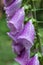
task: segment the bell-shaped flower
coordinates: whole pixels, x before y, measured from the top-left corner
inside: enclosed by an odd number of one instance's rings
[[[21,52],[21,54],[17,56],[14,60],[20,64],[21,65],[25,65],[30,58],[30,53],[28,54],[26,50],[25,51],[25,47]]]
[[[24,8],[20,8],[22,9],[18,10],[18,13],[17,11],[11,20],[7,22],[7,24],[10,30],[11,31],[7,33],[13,40],[17,40],[16,39],[23,29],[24,27],[24,19],[25,15]]]
[[[22,32],[20,36],[19,34],[18,40],[21,44],[22,41],[22,43],[26,48],[27,49],[30,47],[31,48],[33,44],[35,35],[34,24],[33,26],[31,19],[25,26],[23,31]]]
[[[14,1],[17,1],[15,0],[4,0],[4,4],[6,7],[11,5]]]
[[[18,43],[17,43],[13,41],[12,46],[12,51],[16,53],[18,55],[20,55],[22,50],[24,49],[24,46],[22,44]]]
[[[30,60],[25,64],[23,65],[39,65],[38,55],[36,54],[34,57],[30,58]]]
[[[10,21],[7,22],[8,26],[12,32],[13,30],[15,34],[15,31],[19,32],[23,29],[24,25],[24,19],[25,15],[24,8],[22,8],[18,10],[19,11],[15,13],[15,14]]]
[[[4,7],[6,15],[8,16],[6,17],[10,17],[9,18],[13,16],[14,15],[17,10],[18,12],[18,10],[21,6],[22,0],[15,0],[11,5],[6,7],[7,6]]]
[[[38,55],[37,54],[33,57],[29,59],[27,54],[24,55],[24,53],[21,57],[19,56],[16,58],[14,59],[21,65],[39,65]]]

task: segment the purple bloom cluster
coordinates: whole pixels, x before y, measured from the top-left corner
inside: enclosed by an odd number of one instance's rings
[[[13,53],[14,51],[17,55],[17,58],[16,56],[15,60],[22,65],[39,65],[38,57],[36,54],[34,57],[30,58],[30,50],[34,43],[35,34],[34,25],[32,24],[32,20],[29,20],[25,25],[24,22],[25,14],[24,7],[21,8],[21,6],[22,0],[4,0],[5,7],[4,8],[7,16],[8,22],[7,20],[7,24],[10,30],[11,31],[7,33],[12,39],[13,40],[12,43],[12,47]]]

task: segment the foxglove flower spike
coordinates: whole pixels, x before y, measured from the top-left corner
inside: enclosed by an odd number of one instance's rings
[[[33,26],[31,19],[25,26],[23,31],[19,37],[18,36],[18,41],[21,42],[22,42],[22,43],[27,49],[32,47],[34,40],[35,36],[35,32],[34,25]]]
[[[18,12],[18,10],[21,6],[22,0],[15,0],[11,5],[6,7],[7,6],[4,7],[7,17],[11,19],[10,17],[14,17],[12,16],[14,15],[17,10]]]

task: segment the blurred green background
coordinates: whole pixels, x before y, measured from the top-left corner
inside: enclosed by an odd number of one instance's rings
[[[8,37],[7,32],[9,31],[7,27],[5,16],[4,14],[1,20],[0,18],[0,65],[13,65],[14,63],[14,58],[15,56],[12,52],[11,43],[11,39]]]
[[[12,40],[8,36],[7,33],[9,30],[7,26],[7,22],[6,22],[6,16],[5,16],[5,13],[2,14],[2,17],[0,18],[0,65],[19,65],[17,62],[14,61],[15,54],[14,53],[12,53],[12,48],[11,47]],[[43,0],[29,0],[26,2],[26,0],[23,0],[23,3],[22,6],[24,6],[26,10],[26,18],[25,21],[28,21],[28,18],[30,17],[31,18],[31,16],[33,16],[35,19],[37,19],[38,22],[38,31],[39,31],[40,41],[41,42],[42,55],[39,57],[40,58],[40,63],[41,63],[41,65],[43,65]],[[30,15],[32,11],[32,15]],[[28,13],[29,15],[27,16]],[[28,16],[30,16],[28,17]],[[40,54],[39,54],[40,55]]]

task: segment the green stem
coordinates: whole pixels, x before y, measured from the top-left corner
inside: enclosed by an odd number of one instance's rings
[[[38,23],[36,21],[36,33],[37,41],[39,44],[39,52],[43,52],[41,50],[41,48],[40,38],[38,34],[39,33],[38,28]]]
[[[34,11],[34,17],[36,20],[35,24],[36,22],[36,28],[35,26],[36,30],[36,33],[37,41],[39,44],[39,52],[43,52],[41,51],[41,47],[40,38],[38,34],[39,33],[38,29],[38,25],[36,17],[36,11]],[[34,1],[32,1],[33,3],[33,9],[35,10],[36,9],[35,6]]]

